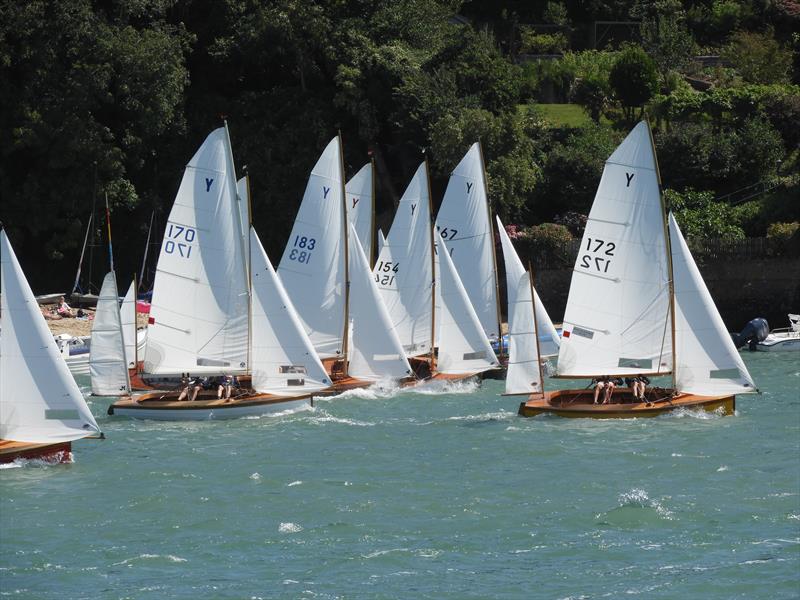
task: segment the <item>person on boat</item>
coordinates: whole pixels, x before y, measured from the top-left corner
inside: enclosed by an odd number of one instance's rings
[[[604,390],[609,382],[609,378],[607,376],[603,376],[605,377],[593,378],[591,383],[594,387],[594,404],[599,404],[599,399],[600,393]],[[604,397],[605,400],[605,394]]]
[[[226,402],[230,402],[233,387],[238,387],[238,382],[237,378],[230,374],[226,374],[219,378],[218,391],[218,397],[220,400],[223,396],[223,391]]]
[[[650,380],[644,375],[640,375],[634,378],[634,395],[639,402],[645,402],[646,386],[650,384]]]
[[[71,307],[66,303],[64,297],[60,296],[56,311],[61,317],[70,318],[75,316],[72,311]]]
[[[188,373],[181,373],[180,387],[181,391],[178,397],[178,401],[182,401],[188,398],[190,390],[190,379]]]

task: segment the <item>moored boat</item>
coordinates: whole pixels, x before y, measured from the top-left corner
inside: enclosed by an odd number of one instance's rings
[[[789,314],[790,327],[771,330],[765,339],[761,340],[755,346],[755,350],[763,352],[767,352],[800,351],[800,315],[794,314]]]
[[[571,379],[629,379],[670,376],[673,384],[667,389],[653,388],[645,392],[643,400],[636,401],[631,390],[617,387],[605,403],[595,403],[595,395],[586,388],[548,392],[538,389],[518,409],[522,417],[546,413],[562,416],[616,418],[653,416],[681,408],[733,414],[736,394],[757,392],[751,377],[729,336],[673,215],[666,213],[660,191],[660,179],[649,126],[644,122],[638,124],[607,161],[589,217],[573,272],[565,316],[556,377]]]

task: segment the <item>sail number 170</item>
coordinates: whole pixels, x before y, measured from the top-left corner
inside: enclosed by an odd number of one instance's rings
[[[176,254],[181,257],[189,258],[192,250],[192,244],[196,238],[196,230],[192,228],[170,223],[166,232],[164,244],[164,252],[167,254]]]
[[[579,266],[586,269],[595,270],[602,273],[607,273],[612,259],[607,257],[613,257],[616,246],[614,242],[609,242],[599,239],[587,238],[587,246],[585,250],[589,253],[581,256]]]

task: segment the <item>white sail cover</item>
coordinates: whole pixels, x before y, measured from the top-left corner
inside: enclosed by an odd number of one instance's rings
[[[373,270],[381,297],[389,313],[392,324],[404,348],[406,355],[410,357],[429,353],[431,348],[432,308],[431,292],[433,279],[432,264],[430,205],[426,167],[422,162],[400,200],[392,226]]]
[[[523,272],[516,284],[509,283],[508,287],[509,293],[509,329],[508,333],[509,345],[509,356],[505,389],[505,394],[534,393],[542,393],[543,385],[539,360],[539,349],[537,345],[530,277],[529,273]]]
[[[471,304],[441,235],[437,233],[437,245],[441,268],[438,280],[441,286],[440,339],[436,367],[436,371],[447,374],[464,374],[477,373],[498,367],[499,363]]]
[[[325,149],[312,171],[290,236],[278,269],[280,277],[319,356],[325,358],[340,356],[342,352],[345,314],[345,217],[343,208],[341,162],[338,138],[334,138]]]
[[[525,272],[524,267],[500,219],[496,217],[501,244],[503,252],[507,283],[509,330],[511,329],[511,323],[512,305],[517,284]],[[549,315],[535,290],[533,292],[535,304],[536,323],[539,339],[539,350],[542,356],[554,356],[558,354],[560,343],[560,339]]]
[[[346,183],[345,191],[348,222],[354,226],[358,238],[361,243],[368,260],[371,261],[373,256],[373,216],[374,212],[373,183],[374,172],[372,162],[364,165],[351,180]]]
[[[676,222],[674,216],[669,214],[669,229],[672,249],[675,299],[676,389],[681,392],[710,396],[751,392],[756,391],[754,383],[733,343]]]
[[[0,231],[0,275],[2,279],[0,308],[2,332],[0,336],[0,439],[12,441],[36,443],[51,443],[71,441],[99,433],[99,428],[58,349],[4,231]]]
[[[451,257],[487,337],[499,337],[497,288],[494,252],[494,241],[489,213],[484,171],[479,144],[475,143],[452,172],[436,220],[437,229],[449,248]]]
[[[251,227],[250,238],[252,274],[252,330],[251,343],[252,387],[258,392],[286,396],[300,395],[325,389],[332,384],[304,329],[287,293],[272,266],[255,231]]]
[[[89,368],[91,380],[92,394],[102,396],[112,396],[129,395],[130,386],[119,303],[119,298],[114,270],[105,275],[99,296],[91,332],[91,352],[89,358]]]
[[[136,295],[135,282],[132,282],[128,290],[120,308],[120,313],[122,328],[123,341],[125,350],[126,364],[129,369],[136,367],[137,341],[136,300]]]
[[[167,223],[158,261],[151,306],[144,369],[148,373],[211,373],[243,371],[247,369],[248,335],[248,286],[235,179],[226,129],[220,128],[211,133],[188,164]]]
[[[671,340],[669,280],[664,215],[661,202],[654,155],[647,124],[643,122],[637,125],[607,161],[589,217],[573,272],[566,310],[558,362],[558,375],[582,377],[605,375],[653,374],[671,372]]]
[[[385,379],[400,379],[413,375],[399,338],[395,331],[387,310],[383,303],[366,257],[353,226],[351,224],[350,251],[350,311],[352,342],[349,352],[349,364],[348,373],[356,378],[374,381]]]

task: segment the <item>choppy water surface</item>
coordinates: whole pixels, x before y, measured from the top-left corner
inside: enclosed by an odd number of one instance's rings
[[[797,356],[745,355],[745,359],[764,395],[739,397],[736,417],[686,413],[644,420],[604,421],[516,417],[516,399],[499,397],[501,382],[421,392],[358,392],[319,404],[312,410],[275,417],[206,423],[157,423],[106,417],[107,399],[91,399],[91,406],[108,439],[74,444],[75,464],[56,466],[30,464],[0,470],[0,594],[16,598],[591,598],[633,596],[648,598],[797,598],[800,594],[800,366]]]

